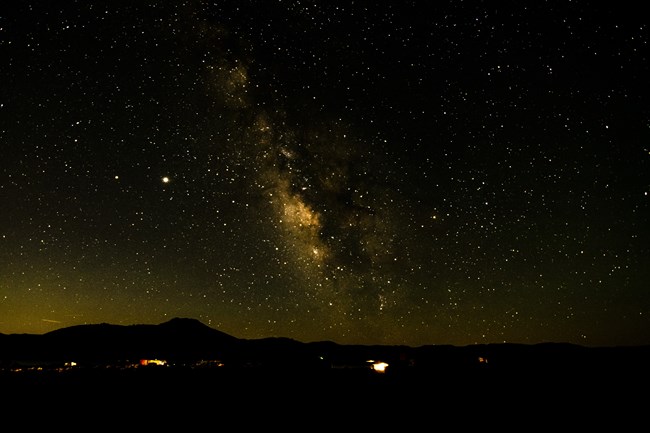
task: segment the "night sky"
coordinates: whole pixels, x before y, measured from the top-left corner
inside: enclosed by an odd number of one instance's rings
[[[330,340],[344,344],[445,344],[569,342],[589,346],[650,344],[650,26],[639,2],[537,1],[87,1],[4,0],[0,9],[0,333],[42,333],[76,324],[158,324],[176,317],[189,317],[239,338],[290,337],[304,342]]]

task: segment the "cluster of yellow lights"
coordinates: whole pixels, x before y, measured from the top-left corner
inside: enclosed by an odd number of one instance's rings
[[[143,366],[152,365],[164,366],[168,364],[165,360],[154,359],[141,359],[139,364]]]

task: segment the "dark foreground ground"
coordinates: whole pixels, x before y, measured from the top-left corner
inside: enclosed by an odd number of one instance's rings
[[[132,428],[158,428],[191,431],[207,430],[246,431],[275,428],[295,431],[369,429],[377,431],[436,430],[436,424],[454,422],[455,428],[490,425],[519,430],[541,430],[543,426],[556,429],[572,426],[579,429],[611,427],[619,431],[637,430],[640,422],[646,423],[650,413],[649,380],[646,369],[619,369],[611,371],[587,368],[549,371],[470,369],[435,371],[405,369],[381,374],[368,369],[289,370],[252,368],[185,369],[172,367],[147,367],[127,370],[93,369],[88,370],[1,372],[0,381],[5,416],[23,413],[23,428],[45,422],[49,426],[76,427],[85,426],[85,431],[123,431]]]

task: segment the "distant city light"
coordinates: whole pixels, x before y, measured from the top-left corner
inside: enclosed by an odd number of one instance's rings
[[[384,373],[389,364],[388,364],[384,362],[374,362],[371,364],[371,368],[376,372],[380,373]]]

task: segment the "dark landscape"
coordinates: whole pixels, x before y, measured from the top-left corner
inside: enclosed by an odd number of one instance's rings
[[[102,324],[73,326],[38,335],[26,334],[0,334],[0,363],[4,393],[59,395],[63,392],[75,396],[122,395],[131,399],[160,400],[202,398],[225,403],[238,396],[252,402],[272,401],[279,395],[304,402],[303,398],[315,398],[335,395],[339,401],[366,402],[370,399],[395,399],[399,402],[452,401],[494,403],[494,398],[505,398],[514,401],[552,395],[555,402],[624,400],[629,397],[640,403],[646,399],[650,347],[586,347],[562,343],[522,344],[493,344],[464,346],[430,345],[420,347],[343,345],[328,341],[305,343],[286,338],[240,339],[209,327],[194,319],[176,318],[158,325],[120,325]],[[374,368],[379,363],[386,363],[383,372]]]

